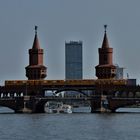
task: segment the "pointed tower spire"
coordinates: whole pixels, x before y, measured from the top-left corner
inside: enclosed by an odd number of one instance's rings
[[[35,26],[35,35],[32,49],[40,49],[39,40],[38,39],[37,32],[38,26]]]
[[[109,44],[107,36],[107,32],[106,34],[107,30],[107,25],[104,25],[105,32],[104,35],[102,46],[102,48],[109,48]]]
[[[29,81],[30,80],[38,80],[43,79],[47,76],[46,72],[47,74],[47,68],[48,67],[44,66],[43,61],[43,49],[40,48],[39,41],[37,35],[37,26],[35,26],[35,35],[33,44],[32,49],[29,49],[29,65],[25,68],[26,70],[26,75]]]
[[[99,57],[99,64],[95,67],[96,71],[96,75],[98,78],[99,79],[113,79],[115,77],[116,73],[116,67],[117,66],[113,65],[113,48],[110,48],[109,45],[106,31],[107,29],[107,25],[104,25],[105,32],[104,34],[104,38],[102,43],[102,47],[98,49]]]

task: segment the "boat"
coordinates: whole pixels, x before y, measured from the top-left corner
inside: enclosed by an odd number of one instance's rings
[[[45,105],[45,112],[48,113],[72,113],[72,107],[71,106],[67,104],[63,104],[63,102],[62,102],[48,101]]]

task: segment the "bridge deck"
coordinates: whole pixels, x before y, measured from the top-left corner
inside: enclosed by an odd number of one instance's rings
[[[127,84],[127,80],[125,79],[118,80],[110,79],[85,79],[81,80],[9,80],[5,81],[5,86],[16,85],[16,86],[21,85],[32,85],[30,86],[35,85],[33,86],[37,85],[50,86],[61,86],[59,85],[70,86],[68,85],[73,86],[86,86],[101,85],[125,85]]]

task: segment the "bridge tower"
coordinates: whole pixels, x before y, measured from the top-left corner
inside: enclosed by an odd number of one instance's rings
[[[96,71],[96,75],[98,78],[99,79],[113,79],[115,77],[116,73],[116,67],[117,66],[113,65],[113,48],[110,48],[109,45],[108,39],[106,31],[107,27],[107,25],[104,25],[105,30],[104,35],[103,41],[102,43],[102,47],[98,49],[99,57],[99,65],[98,65],[95,67]]]
[[[37,34],[37,26],[35,26],[35,35],[33,45],[31,49],[29,49],[29,65],[25,68],[26,70],[26,76],[28,79],[29,80],[35,80],[44,79],[46,76],[46,72],[47,68],[43,65],[43,49],[40,48],[39,41]]]

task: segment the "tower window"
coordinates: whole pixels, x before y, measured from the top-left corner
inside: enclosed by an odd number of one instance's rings
[[[104,62],[107,63],[107,55],[104,55]]]

